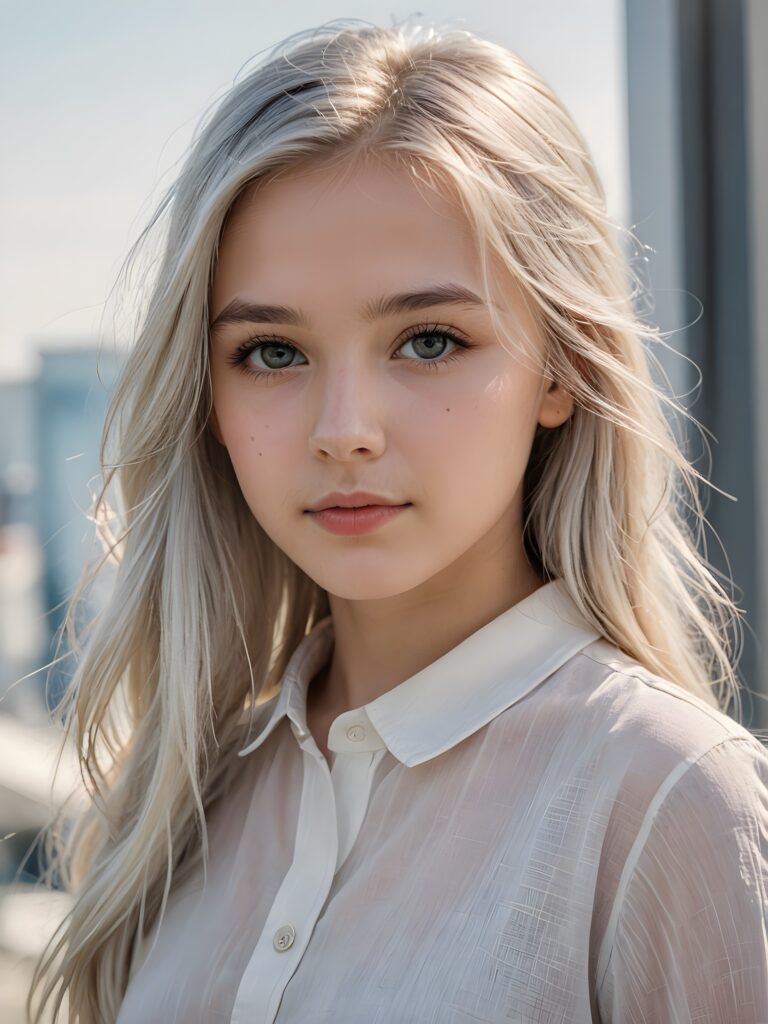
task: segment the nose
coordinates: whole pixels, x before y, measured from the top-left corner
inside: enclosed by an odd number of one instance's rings
[[[324,384],[317,383],[323,392],[318,399],[319,408],[314,416],[310,432],[309,443],[311,452],[322,459],[327,457],[342,461],[356,455],[379,456],[386,446],[384,425],[380,413],[380,404],[375,394],[369,374],[348,364],[343,370],[329,374]]]

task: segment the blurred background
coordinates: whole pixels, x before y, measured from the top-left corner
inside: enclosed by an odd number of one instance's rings
[[[4,4],[0,64],[0,131],[5,144],[0,170],[0,904],[0,1022],[19,1024],[32,962],[68,905],[65,893],[35,888],[46,858],[36,839],[62,797],[78,788],[74,755],[66,750],[53,785],[60,734],[50,712],[72,673],[71,659],[53,643],[80,568],[96,542],[87,507],[99,484],[98,445],[107,401],[128,337],[107,314],[109,294],[122,260],[176,171],[200,117],[264,51],[292,32],[346,16],[386,25],[412,15],[472,30],[516,51],[551,83],[584,133],[604,182],[611,216],[634,232],[645,248],[627,252],[649,291],[641,312],[662,328],[669,347],[654,350],[664,369],[663,387],[707,429],[679,438],[697,467],[716,487],[700,491],[708,522],[703,551],[716,570],[735,582],[734,596],[747,615],[738,668],[744,683],[742,723],[749,728],[767,728],[768,512],[768,191],[768,97],[768,14],[766,0],[497,0],[475,0],[471,8],[445,0],[423,1],[418,10],[373,0],[340,6],[320,0],[289,0],[276,6],[229,0],[213,3],[134,0],[130,5],[82,0],[77,5],[42,2]]]

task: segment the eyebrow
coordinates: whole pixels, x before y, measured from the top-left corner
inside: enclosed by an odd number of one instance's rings
[[[401,313],[414,311],[438,305],[463,305],[477,307],[486,305],[482,298],[466,287],[451,283],[429,287],[421,290],[383,296],[365,303],[360,311],[361,320],[372,322]],[[210,325],[212,331],[227,325],[245,323],[272,323],[289,324],[306,328],[310,327],[310,320],[303,311],[286,306],[265,304],[248,301],[240,297],[236,297],[227,304]]]

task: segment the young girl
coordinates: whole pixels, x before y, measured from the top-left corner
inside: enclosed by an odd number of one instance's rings
[[[660,337],[634,314],[632,283],[586,144],[552,89],[512,52],[463,30],[401,25],[383,29],[349,20],[289,38],[232,89],[198,133],[181,173],[150,224],[171,213],[149,301],[105,423],[97,518],[119,517],[106,553],[116,565],[111,598],[89,627],[66,708],[93,799],[55,861],[75,901],[34,976],[29,1009],[85,1022],[394,1023],[768,1022],[768,752],[727,710],[739,696],[726,636],[738,613],[698,552],[683,493],[688,486],[699,525],[695,472],[676,445],[651,376],[649,344]]]

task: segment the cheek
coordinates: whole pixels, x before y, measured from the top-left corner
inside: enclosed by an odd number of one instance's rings
[[[261,486],[266,481],[274,481],[289,473],[290,466],[296,464],[295,449],[296,439],[279,408],[259,409],[253,404],[241,401],[217,406],[217,417],[223,440],[244,495],[252,507],[252,499],[277,492],[272,488]]]
[[[442,494],[443,514],[451,518],[463,518],[482,507],[491,515],[507,507],[516,494],[526,467],[535,426],[533,408],[530,395],[516,378],[499,377],[486,382],[473,392],[463,391],[445,402],[439,429],[428,429],[426,422],[419,436],[427,442],[416,445],[421,449],[421,469],[426,486],[423,491],[428,502],[431,494]]]

